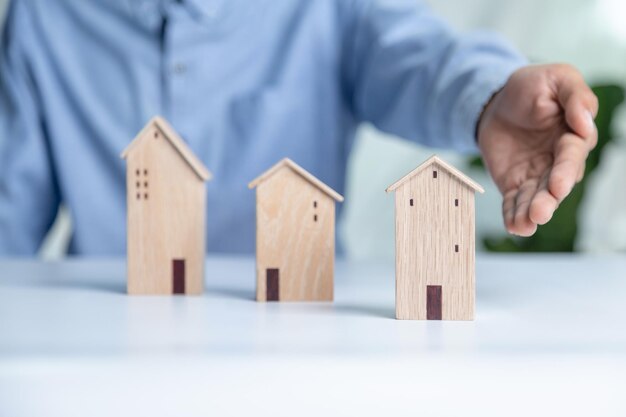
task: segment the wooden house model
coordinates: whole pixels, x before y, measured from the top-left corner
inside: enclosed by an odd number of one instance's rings
[[[343,197],[289,159],[283,159],[249,184],[249,188],[256,188],[256,249],[257,301],[333,301],[335,241],[335,201],[343,202]]]
[[[436,156],[431,157],[385,190],[395,192],[396,256],[396,319],[431,320],[473,320],[475,300],[475,218],[474,195],[476,191],[483,193],[483,188],[459,171]]]
[[[155,116],[141,131],[121,155],[127,162],[126,180],[127,190],[127,248],[128,294],[201,294],[204,286],[206,191],[205,183],[211,176],[208,170],[164,119]]]

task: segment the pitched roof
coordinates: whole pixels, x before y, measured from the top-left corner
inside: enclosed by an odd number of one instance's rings
[[[343,197],[307,171],[288,158],[284,158],[248,184],[249,189],[254,188],[277,172],[281,168],[286,166],[328,195],[337,201],[341,202],[343,201]]]
[[[388,187],[386,190],[388,193],[395,190],[403,184],[426,168],[433,164],[437,164],[467,186],[480,193],[484,193],[484,189],[480,185],[452,166],[445,162],[436,155],[433,155],[413,170]]]
[[[156,116],[151,119],[131,142],[121,154],[121,158],[126,159],[128,155],[132,150],[141,140],[145,136],[145,132],[153,126],[160,130],[163,135],[202,181],[206,181],[210,180],[212,175],[204,165],[195,155],[188,146],[169,124],[165,119],[159,116]]]

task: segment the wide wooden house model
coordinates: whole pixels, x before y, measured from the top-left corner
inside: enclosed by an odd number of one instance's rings
[[[395,191],[396,255],[396,315],[397,319],[438,320],[470,320],[474,319],[475,299],[475,216],[474,195],[476,191],[483,193],[483,188],[459,171],[436,156],[432,157],[389,187],[386,192]]]
[[[335,241],[335,201],[343,202],[343,197],[289,159],[283,159],[249,184],[249,188],[256,188],[256,249],[257,301],[333,301]]]
[[[128,294],[201,294],[204,287],[206,192],[205,183],[211,176],[208,170],[163,118],[154,117],[120,155],[127,161],[126,183],[127,187],[127,250]]]

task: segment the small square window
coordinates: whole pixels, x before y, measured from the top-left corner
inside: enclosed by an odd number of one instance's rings
[[[144,187],[148,188],[146,187],[148,187],[148,183],[146,180],[144,183]]]
[[[411,198],[409,202],[410,204],[410,206],[414,206],[414,200]]]
[[[140,175],[140,171],[138,168],[136,171],[136,175],[139,176]]]
[[[433,178],[436,179],[438,175],[437,171],[435,169],[433,172]]]
[[[138,180],[136,183],[136,187],[139,188],[141,184]]]
[[[317,201],[314,201],[313,203],[313,207],[316,208],[317,208]]]
[[[136,196],[137,200],[140,200],[141,196],[140,193],[137,193]]]
[[[456,198],[454,203],[456,208],[457,207],[459,206],[459,200],[457,199]]]
[[[316,221],[317,223],[318,218],[319,217],[315,214],[313,218],[315,223]]]
[[[146,199],[148,199],[148,195],[146,192],[144,195],[144,199],[148,200]]]
[[[459,246],[457,243],[455,246],[455,252],[458,253],[459,251]]]
[[[157,139],[159,135],[158,132],[155,131],[154,134],[154,138]]]
[[[148,170],[146,169],[144,169],[144,175],[148,176],[146,175],[148,175]]]

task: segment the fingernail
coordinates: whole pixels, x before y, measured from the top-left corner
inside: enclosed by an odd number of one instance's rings
[[[593,131],[595,131],[596,127],[592,113],[589,111],[587,111],[587,117],[588,121],[587,121],[589,128]]]

